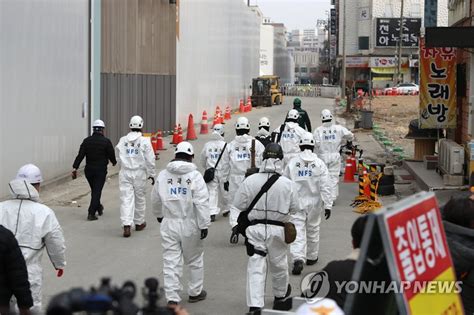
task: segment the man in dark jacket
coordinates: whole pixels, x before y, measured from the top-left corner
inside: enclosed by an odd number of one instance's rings
[[[345,290],[338,292],[336,282],[341,283],[344,281],[351,281],[354,268],[358,258],[365,227],[367,220],[367,216],[361,216],[356,219],[352,226],[351,231],[353,250],[349,256],[344,260],[337,260],[329,262],[323,269],[328,275],[330,285],[329,294],[325,297],[332,299],[343,309],[347,293]]]
[[[11,297],[15,296],[19,310],[22,315],[30,314],[29,308],[33,306],[33,301],[28,280],[28,274],[24,258],[16,239],[12,232],[0,225],[0,315],[9,314],[9,306]]]
[[[298,124],[299,124],[301,128],[305,129],[309,132],[312,132],[311,124],[309,116],[305,110],[301,108],[301,101],[299,98],[295,98],[293,103],[294,107],[299,113]]]
[[[93,134],[85,139],[81,145],[78,155],[75,160],[73,166],[72,177],[74,180],[77,176],[77,170],[84,157],[86,157],[85,175],[90,186],[91,190],[91,199],[87,219],[90,221],[97,220],[96,211],[100,217],[103,213],[103,207],[100,201],[102,191],[106,178],[108,161],[110,161],[114,167],[117,163],[114,149],[110,140],[103,135],[105,125],[102,120],[96,120],[93,124]]]
[[[470,192],[465,192],[457,195],[450,199],[444,207],[442,211],[444,220],[443,222],[448,243],[454,266],[456,273],[457,280],[462,282],[462,286],[461,297],[466,314],[474,314],[474,195]]]

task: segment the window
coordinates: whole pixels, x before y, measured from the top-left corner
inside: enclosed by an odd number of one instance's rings
[[[307,68],[306,67],[302,67],[301,69],[301,73],[307,73]]]
[[[365,37],[359,37],[359,50],[368,50],[369,48],[369,37],[367,36],[363,36]]]
[[[315,67],[311,67],[310,69],[310,73],[316,73],[317,72],[317,68]]]
[[[297,67],[295,67],[295,73],[298,73],[299,72],[299,68]]]

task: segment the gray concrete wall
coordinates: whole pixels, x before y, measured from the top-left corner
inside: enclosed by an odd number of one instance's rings
[[[1,0],[0,5],[0,105],[0,198],[8,196],[7,182],[15,176],[18,168],[27,163],[33,163],[40,167],[46,181],[70,172],[74,158],[84,137],[89,134],[89,0],[51,0],[33,1]]]

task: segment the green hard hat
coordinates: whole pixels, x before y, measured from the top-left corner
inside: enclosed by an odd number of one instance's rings
[[[294,105],[301,105],[301,99],[299,98],[295,98],[293,102]]]

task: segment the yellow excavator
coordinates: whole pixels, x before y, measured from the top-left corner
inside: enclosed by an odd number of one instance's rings
[[[264,75],[266,76],[261,76],[252,80],[252,92],[251,101],[253,107],[260,106],[272,106],[273,104],[278,105],[282,104],[283,96],[280,90],[279,76],[269,75]]]

